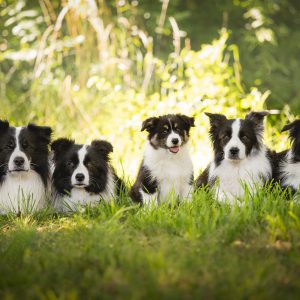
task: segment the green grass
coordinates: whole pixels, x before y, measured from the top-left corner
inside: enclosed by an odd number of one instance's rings
[[[153,209],[140,208],[134,205],[124,196],[118,204],[100,204],[95,208],[77,212],[70,216],[56,215],[46,211],[33,216],[11,216],[1,217],[0,260],[0,299],[175,299],[295,299],[300,297],[300,206],[294,202],[286,200],[284,194],[278,189],[271,190],[261,189],[253,199],[246,195],[244,206],[230,206],[216,202],[211,194],[204,191],[197,191],[192,202],[170,207],[166,204]]]

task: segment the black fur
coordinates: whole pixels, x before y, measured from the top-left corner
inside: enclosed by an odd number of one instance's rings
[[[172,130],[181,136],[183,144],[187,142],[189,137],[190,128],[195,126],[194,122],[194,118],[179,114],[174,115],[170,114],[169,115],[165,115],[157,117],[152,117],[145,120],[142,125],[141,131],[147,130],[148,134],[148,138],[151,144],[155,149],[160,148],[166,148],[166,140]]]
[[[110,164],[109,154],[113,151],[113,146],[108,142],[95,139],[87,149],[87,153],[84,159],[84,164],[88,171],[90,176],[89,185],[84,188],[88,193],[99,194],[104,191],[107,185],[109,167],[112,170],[118,190],[120,190],[122,181],[117,176],[114,170]],[[63,195],[69,195],[73,187],[71,181],[72,174],[79,164],[78,152],[82,147],[84,145],[76,144],[73,140],[62,138],[53,142],[51,146],[54,155],[53,156],[55,167],[53,175],[53,184],[57,193]]]
[[[142,204],[142,196],[140,192],[140,189],[149,194],[154,194],[157,190],[157,183],[155,179],[153,180],[151,177],[150,171],[142,163],[138,173],[137,178],[135,182],[130,191],[130,197],[131,197],[133,201],[138,202]]]
[[[224,149],[227,144],[231,139],[232,135],[232,124],[237,119],[227,119],[225,115],[220,114],[204,113],[209,117],[210,123],[210,128],[209,132],[211,140],[213,145],[214,155],[214,161],[216,166],[219,166],[224,159]],[[239,135],[239,138],[245,146],[246,150],[246,157],[250,154],[253,149],[259,150],[261,146],[263,130],[264,129],[263,124],[264,117],[268,115],[268,112],[263,111],[261,112],[251,112],[246,115],[245,119],[241,119]],[[207,186],[209,184],[214,186],[214,182],[208,182],[209,170],[209,165],[196,180],[196,186],[199,187]],[[271,153],[269,149],[267,154],[271,162],[272,160]]]
[[[210,135],[213,145],[214,152],[215,156],[215,162],[217,167],[224,158],[224,153],[223,149],[230,140],[232,136],[232,125],[235,119],[227,119],[224,115],[218,114],[205,113],[210,119]],[[265,112],[250,112],[243,121],[241,119],[241,128],[239,133],[239,137],[244,144],[246,148],[246,155],[250,154],[253,148],[259,149],[261,136],[263,132],[263,118],[269,113]]]
[[[209,183],[209,168],[206,168],[199,176],[196,181],[196,187],[200,188],[202,187],[206,187]]]
[[[152,117],[145,120],[142,124],[141,131],[148,131],[148,139],[151,145],[155,150],[160,148],[167,149],[166,141],[171,132],[172,131],[178,134],[182,140],[182,145],[188,142],[189,137],[190,129],[195,126],[193,117],[189,117],[181,114],[170,114],[157,117]],[[142,196],[140,192],[141,188],[144,193],[153,194],[157,191],[158,185],[156,179],[152,177],[149,169],[142,162],[141,166],[140,166],[136,180],[130,191],[130,197],[136,202],[142,203]],[[193,177],[191,177],[191,185],[193,181]]]
[[[274,168],[275,169],[274,174],[274,181],[278,182],[283,188],[288,188],[289,192],[293,195],[297,190],[293,186],[287,186],[285,182],[286,176],[293,176],[292,174],[286,175],[282,169],[283,165],[291,164],[295,164],[300,162],[300,120],[298,119],[293,122],[286,125],[282,128],[281,132],[289,131],[289,135],[291,142],[291,149],[283,151],[274,155],[275,159],[274,160],[275,165]],[[287,155],[290,150],[291,152],[291,156],[289,160]]]
[[[298,119],[291,123],[284,126],[281,132],[288,131],[289,131],[289,136],[292,142],[291,148],[293,156],[293,163],[300,162],[300,119]]]
[[[45,186],[46,186],[49,178],[49,169],[48,158],[49,152],[48,148],[51,138],[52,131],[50,127],[42,126],[38,126],[34,124],[28,124],[28,126],[22,128],[19,136],[19,140],[20,150],[26,155],[30,162],[30,168],[36,172],[40,175]],[[15,139],[16,128],[8,125],[10,124],[6,121],[0,121],[0,183],[4,182],[5,176],[8,172],[8,164],[10,157],[14,150],[16,146],[16,137]]]

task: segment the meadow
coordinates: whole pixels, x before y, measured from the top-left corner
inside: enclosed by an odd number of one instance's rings
[[[300,18],[290,18],[287,12],[299,15],[293,1],[284,1],[279,4],[268,1],[229,1],[211,8],[211,1],[203,1],[203,5],[212,9],[201,11],[220,23],[214,35],[208,35],[209,30],[200,21],[199,30],[190,25],[193,36],[181,29],[180,24],[192,23],[184,15],[197,19],[192,10],[179,11],[178,7],[185,1],[161,1],[151,5],[146,1],[38,1],[1,1],[0,80],[1,119],[8,119],[14,126],[32,122],[53,127],[53,139],[63,136],[74,138],[78,143],[85,143],[97,138],[107,139],[115,146],[112,161],[118,173],[130,186],[142,157],[145,134],[140,132],[142,121],[148,117],[169,113],[183,113],[195,117],[196,127],[192,129],[190,145],[196,177],[211,159],[212,152],[208,134],[209,123],[203,112],[223,113],[230,117],[243,117],[251,110],[270,110],[266,124],[265,141],[270,148],[280,151],[289,147],[287,134],[279,133],[282,127],[296,118],[299,113],[296,46],[283,38],[290,32],[296,44],[299,30],[282,23],[289,19],[297,23]],[[0,217],[0,299],[249,299],[298,299],[300,295],[300,207],[298,202],[279,188],[267,186],[258,190],[254,196],[246,193],[243,204],[229,205],[217,202],[212,192],[203,189],[194,193],[192,202],[147,208],[142,208],[132,203],[126,191],[117,201],[109,204],[100,203],[97,207],[81,209],[70,215],[60,215],[48,209],[33,215],[9,215]],[[226,26],[227,14],[233,14],[234,22]],[[186,1],[197,11],[197,1]],[[201,40],[201,46],[195,47],[195,40]],[[219,15],[220,11],[224,12],[222,23]]]
[[[244,206],[219,204],[211,193],[201,190],[194,194],[193,202],[170,206],[166,205],[147,209],[134,206],[125,195],[120,199],[118,204],[101,204],[93,209],[87,208],[68,216],[54,215],[46,211],[33,216],[13,216],[1,217],[0,295],[2,299],[175,299],[295,299],[299,298],[300,234],[300,206],[292,201],[286,201],[285,196],[280,189],[269,190],[267,188],[259,190],[253,198],[246,195]]]

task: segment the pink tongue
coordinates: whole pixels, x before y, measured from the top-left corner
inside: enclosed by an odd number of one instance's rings
[[[173,153],[177,153],[179,151],[179,147],[177,146],[175,147],[171,147],[170,146],[169,151]]]

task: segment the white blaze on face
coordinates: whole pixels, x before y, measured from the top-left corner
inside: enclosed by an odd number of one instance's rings
[[[167,139],[166,143],[167,147],[168,147],[181,146],[182,142],[182,140],[179,134],[178,134],[172,130]],[[174,144],[172,141],[173,139],[177,139],[178,141],[179,142]]]
[[[246,156],[246,148],[243,142],[240,140],[239,135],[240,130],[241,126],[241,121],[240,119],[236,119],[232,124],[232,134],[231,138],[224,148],[225,159],[231,159],[230,153],[230,149],[235,148],[239,149],[238,158],[240,160],[245,158]]]
[[[71,184],[74,185],[81,184],[81,186],[76,186],[79,187],[83,187],[89,185],[89,174],[88,170],[84,164],[84,160],[87,153],[87,147],[85,144],[78,152],[78,158],[79,162],[77,167],[74,171],[71,178]],[[78,181],[75,176],[79,174],[81,174],[85,177],[84,178],[82,181]]]
[[[24,163],[22,167],[24,170],[25,171],[29,171],[30,169],[30,162],[28,158],[24,152],[22,150],[21,152],[20,145],[19,136],[21,132],[22,128],[23,127],[17,127],[15,130],[15,144],[16,142],[15,148],[11,155],[9,160],[8,167],[9,171],[12,172],[18,169],[14,161],[17,157],[23,158],[24,159]]]

